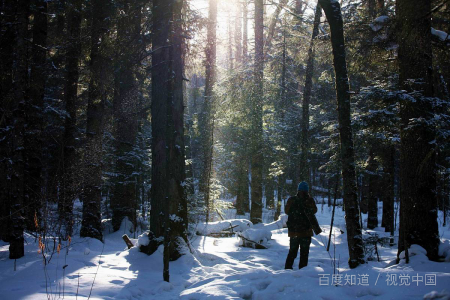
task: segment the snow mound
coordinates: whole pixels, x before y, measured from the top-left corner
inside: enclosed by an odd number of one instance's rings
[[[233,228],[233,232],[241,232],[250,228],[254,225],[251,221],[243,219],[232,219],[230,220],[213,222],[205,223],[199,223],[196,231],[197,235],[208,235],[212,233],[218,233],[222,231],[231,227],[237,226]]]
[[[282,215],[280,215],[277,221],[268,224],[264,224],[264,226],[263,228],[267,230],[276,230],[280,229],[285,228],[287,227],[286,222],[287,224],[288,215],[284,214]]]
[[[140,248],[138,247],[142,246],[147,246],[150,242],[149,238],[147,233],[144,233],[138,236],[138,241],[136,245],[136,247]]]
[[[372,24],[369,25],[373,31],[377,32],[378,31],[383,28],[385,22],[386,23],[389,19],[389,17],[384,15],[377,17]]]
[[[247,239],[253,241],[257,242],[263,245],[266,245],[269,240],[271,239],[272,235],[271,231],[267,229],[263,228],[261,229],[247,229],[246,231],[242,232],[242,236]]]
[[[428,293],[422,298],[425,299],[433,299],[446,300],[450,300],[450,294],[444,290],[445,291],[440,292],[434,291]]]
[[[426,258],[427,251],[422,247],[416,244],[413,244],[409,249],[409,257],[416,256],[425,256]],[[405,258],[405,251],[402,251],[399,256],[401,260]]]
[[[438,255],[444,258],[446,262],[450,262],[450,244],[449,240],[446,240],[440,244],[439,247]]]
[[[446,32],[439,30],[437,30],[433,28],[431,28],[431,31],[432,35],[433,35],[439,38],[441,41],[450,40],[450,36]]]
[[[127,232],[132,233],[134,230],[134,226],[132,222],[127,218],[129,217],[126,217],[122,220],[121,225],[119,231],[119,232],[123,232],[125,233]]]

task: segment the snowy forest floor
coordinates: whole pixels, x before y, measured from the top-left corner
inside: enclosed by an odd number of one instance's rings
[[[238,238],[217,238],[197,236],[191,241],[197,253],[185,255],[178,260],[170,263],[170,284],[162,280],[163,259],[161,246],[151,257],[139,252],[137,248],[127,249],[121,237],[126,230],[106,235],[104,244],[94,239],[73,238],[67,256],[64,244],[60,254],[55,253],[49,264],[44,268],[42,255],[38,253],[38,245],[33,236],[26,235],[26,256],[16,261],[16,271],[14,271],[15,262],[8,259],[8,245],[0,241],[0,298],[5,299],[191,299],[306,299],[421,299],[430,292],[436,291],[435,297],[444,290],[450,291],[450,262],[430,262],[418,247],[414,248],[410,263],[394,264],[398,246],[378,246],[380,262],[375,259],[353,270],[348,269],[348,254],[346,234],[344,215],[340,207],[336,208],[335,226],[333,232],[330,253],[325,250],[330,227],[331,208],[318,204],[318,220],[323,230],[322,235],[313,237],[309,257],[309,266],[298,271],[299,256],[295,261],[293,270],[284,270],[285,259],[289,248],[287,229],[272,230],[272,239],[269,243],[269,249],[261,250],[240,247]],[[442,227],[442,214],[440,217],[441,251],[450,251],[450,226]],[[389,237],[382,227],[370,231],[364,230],[364,236],[375,233],[382,237]],[[339,274],[333,277],[333,258],[335,256]],[[381,223],[381,202],[378,216]],[[363,221],[367,220],[367,215],[363,215]]]

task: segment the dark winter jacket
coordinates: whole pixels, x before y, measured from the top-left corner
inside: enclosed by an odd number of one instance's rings
[[[299,192],[297,195],[289,198],[285,207],[285,211],[288,216],[288,222],[287,220],[288,230],[288,237],[309,237],[313,236],[313,232],[312,227],[306,215],[305,210],[309,210],[310,213],[314,214],[318,211],[313,198],[309,196],[304,196]]]

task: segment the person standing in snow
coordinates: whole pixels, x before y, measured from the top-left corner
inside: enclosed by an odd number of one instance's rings
[[[298,191],[297,195],[289,198],[285,207],[285,212],[288,216],[287,227],[288,225],[288,235],[290,239],[290,248],[285,265],[285,269],[292,269],[294,261],[297,255],[300,246],[300,258],[299,269],[307,266],[311,239],[313,235],[313,228],[308,218],[308,214],[315,214],[317,210],[314,200],[308,193],[309,189],[307,182],[302,181],[298,186]]]

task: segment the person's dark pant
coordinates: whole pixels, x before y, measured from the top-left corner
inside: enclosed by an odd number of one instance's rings
[[[300,258],[299,269],[303,268],[303,267],[307,266],[308,262],[309,250],[310,249],[311,237],[291,237],[290,240],[290,248],[286,261],[285,265],[285,269],[292,269],[293,267],[294,260],[296,259],[299,248],[300,246]]]

